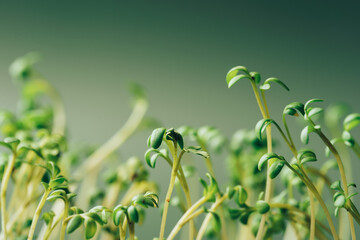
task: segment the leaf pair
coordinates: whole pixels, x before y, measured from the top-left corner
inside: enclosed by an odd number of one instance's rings
[[[208,173],[206,173],[206,175],[209,180],[209,184],[205,183],[207,182],[201,178],[200,177],[200,182],[204,189],[203,194],[203,196],[209,200],[210,201],[214,201],[215,199],[215,194],[219,192],[218,184],[217,183],[213,176],[212,176]]]
[[[164,137],[167,140],[173,141],[175,143],[173,144],[178,144],[182,150],[184,148],[184,144],[183,139],[180,133],[176,132],[173,128],[168,129],[162,128],[158,128],[154,130],[153,130],[152,134],[149,137],[147,143],[148,141],[148,146],[154,148],[154,149],[158,149],[163,141]]]
[[[257,72],[249,72],[247,68],[243,66],[238,66],[229,70],[229,71],[226,76],[226,81],[228,85],[228,88],[230,88],[237,82],[242,79],[247,79],[251,81],[254,81],[255,84],[259,84],[261,80],[261,75]],[[271,78],[266,79],[262,85],[260,87],[261,90],[267,90],[271,87],[270,83],[273,82],[277,83],[288,91],[289,91],[289,89],[283,82],[276,78],[271,77]]]
[[[276,177],[281,171],[284,166],[286,161],[284,157],[276,154],[274,153],[265,153],[260,159],[258,163],[258,168],[260,172],[261,170],[268,161],[271,161],[272,163],[270,166],[269,171],[269,175],[272,179]]]

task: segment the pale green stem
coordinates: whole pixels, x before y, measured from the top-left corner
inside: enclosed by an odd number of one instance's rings
[[[222,240],[226,240],[228,237],[227,238],[226,222],[224,216],[224,212],[222,207],[220,205],[219,213],[220,221],[222,225],[221,234],[221,238]],[[211,175],[215,178],[215,173],[211,159],[210,155],[208,158],[205,158],[205,162],[208,170]],[[206,145],[201,142],[201,140],[198,140],[202,149],[206,152],[208,152]],[[217,200],[221,197],[219,193],[217,193],[216,196],[216,200]],[[191,239],[193,239],[192,237]]]
[[[34,235],[37,223],[44,205],[48,196],[51,191],[51,189],[46,189],[35,211],[32,221],[28,236],[28,240],[32,240]]]
[[[315,239],[316,227],[316,217],[315,202],[313,198],[311,190],[310,191],[309,187],[307,188],[310,201],[311,214],[310,219],[310,240],[314,240]],[[291,137],[291,134],[287,125],[285,114],[283,114],[283,121],[287,135],[289,139],[289,141],[286,141],[290,149],[297,161],[300,167],[300,170],[304,173],[302,174],[306,175],[305,170],[302,165],[297,156],[298,154],[297,150],[293,141]],[[284,138],[284,134],[282,132],[282,134]],[[280,127],[277,128],[280,129]]]
[[[46,231],[44,235],[44,239],[42,240],[47,240],[50,236],[53,231],[57,225],[61,220],[64,213],[63,211],[61,214],[55,221],[51,226],[47,226]]]
[[[129,222],[129,236],[130,240],[135,240],[135,223],[133,222]]]
[[[180,230],[182,226],[184,221],[196,210],[202,205],[206,202],[208,201],[208,197],[204,197],[204,196],[201,198],[196,202],[192,205],[192,207],[187,210],[179,220],[169,235],[167,239],[167,240],[171,240],[174,239],[174,238]]]
[[[67,198],[64,202],[63,218],[60,234],[60,240],[64,240],[65,239],[65,235],[67,223],[68,221],[66,220],[68,215],[69,209],[69,202]]]
[[[317,130],[316,132],[320,137],[325,144],[330,150],[336,159],[340,174],[343,185],[345,195],[348,196],[349,194],[348,187],[345,170],[340,156],[333,144],[331,143],[327,137],[323,134],[321,130]],[[354,224],[352,215],[348,211],[348,215],[350,227],[352,238],[354,240],[356,239],[356,236]],[[347,201],[346,204],[349,208],[351,207],[349,201]],[[309,121],[314,127],[315,125],[310,119]]]
[[[262,114],[264,119],[266,118],[270,118],[269,111],[266,103],[266,99],[264,94],[262,91],[262,95],[264,104],[262,104],[259,93],[259,91],[254,81],[251,81],[251,82],[256,99],[260,110]],[[265,202],[269,202],[271,198],[273,185],[272,183],[272,179],[270,177],[269,167],[271,166],[272,162],[268,160],[267,167],[267,173],[265,191]],[[258,231],[256,236],[256,240],[260,240],[263,238],[265,231],[265,223],[267,216],[267,214],[263,214],[260,222]],[[272,152],[272,144],[271,129],[271,125],[266,126],[267,142],[267,152],[270,153]]]
[[[210,207],[210,213],[208,213],[203,222],[199,230],[198,234],[196,238],[196,240],[200,240],[202,239],[208,225],[213,216],[213,215],[211,212],[215,212],[218,207],[228,198],[228,195],[226,194],[216,200],[216,202],[212,205],[211,209]]]
[[[300,178],[311,191],[317,199],[322,207],[325,214],[325,216],[329,224],[330,228],[332,234],[334,239],[337,240],[339,239],[333,222],[330,214],[326,206],[326,205],[321,196],[315,187],[312,183],[310,179],[309,180],[305,172],[303,172],[303,175],[302,175],[295,170],[289,163],[285,162],[285,163],[290,169],[292,171]]]
[[[1,197],[0,201],[1,207],[1,219],[2,231],[4,239],[7,239],[7,231],[6,227],[7,223],[6,198],[8,185],[11,175],[13,169],[15,164],[16,158],[16,153],[17,152],[13,151],[12,156],[6,168],[1,184],[1,194],[0,192]]]
[[[192,204],[191,202],[191,198],[189,189],[186,178],[185,177],[183,170],[180,164],[179,163],[179,168],[180,176],[179,181],[183,184],[181,184],[185,195],[187,206],[186,210],[190,208]],[[195,233],[195,226],[193,221],[191,220],[190,219],[189,235],[189,239],[193,240]],[[181,160],[180,158],[179,161]]]
[[[308,193],[310,200],[311,213],[310,218],[310,240],[315,240],[315,234],[316,230],[315,225],[316,225],[315,210],[315,204],[314,199],[309,188],[308,189]]]
[[[171,143],[168,146],[172,155],[173,159],[173,164],[172,168],[170,181],[168,189],[165,200],[162,217],[160,230],[159,239],[163,240],[165,232],[165,230],[167,215],[170,201],[174,186],[175,180],[177,176],[178,171],[178,167],[180,164],[179,159],[177,155],[177,145],[172,146]]]

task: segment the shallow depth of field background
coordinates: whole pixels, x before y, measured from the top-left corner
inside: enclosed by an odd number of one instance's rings
[[[359,79],[360,53],[360,5],[355,1],[194,1],[0,1],[0,108],[15,109],[19,91],[7,74],[9,64],[17,57],[31,51],[39,51],[44,59],[36,66],[58,89],[64,100],[67,113],[69,138],[72,144],[81,143],[100,144],[112,135],[126,120],[130,112],[130,96],[127,90],[127,83],[133,81],[140,83],[146,90],[150,103],[149,116],[156,117],[166,127],[214,125],[219,128],[228,136],[240,128],[252,128],[261,117],[249,84],[245,81],[228,90],[225,81],[226,72],[233,66],[245,65],[252,71],[259,71],[263,77],[277,77],[286,83],[292,91],[286,92],[275,85],[268,94],[271,115],[278,120],[285,105],[293,101],[305,101],[311,98],[321,98],[327,100],[322,106],[337,102],[348,102],[354,112],[360,112],[359,99],[360,83]],[[142,157],[146,149],[146,138],[151,131],[137,133],[119,152],[122,161],[133,155]],[[160,198],[164,198],[170,172],[168,167],[161,160],[155,170],[149,170],[152,179],[160,182]],[[141,239],[158,234],[160,216],[156,210],[150,210],[153,221],[148,220],[138,233]],[[216,168],[220,183],[227,183],[225,160],[221,156],[214,156]],[[173,226],[178,216],[176,210],[172,210],[173,217],[166,226]],[[290,120],[290,125],[296,128],[294,133],[298,134],[302,125]],[[359,168],[358,159],[354,159],[353,175]],[[320,160],[324,160],[322,147],[317,151]],[[309,140],[314,143],[320,142],[314,137]],[[290,152],[282,151],[283,155],[290,157]],[[200,159],[194,158],[195,164],[201,164]],[[195,188],[194,197],[199,194]],[[338,179],[336,174],[331,180]],[[194,184],[198,179],[191,179]]]

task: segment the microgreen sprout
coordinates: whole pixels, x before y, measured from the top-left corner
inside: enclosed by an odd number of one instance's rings
[[[207,125],[196,128],[187,125],[177,128],[168,128],[146,124],[148,104],[144,91],[137,85],[132,85],[132,91],[135,98],[133,111],[125,124],[107,141],[99,147],[87,146],[74,147],[68,140],[64,107],[58,92],[34,67],[39,58],[38,54],[32,53],[16,60],[10,67],[10,74],[21,89],[19,108],[16,114],[6,110],[0,111],[0,177],[1,239],[102,239],[136,240],[142,234],[137,226],[148,223],[144,215],[159,208],[161,219],[158,223],[159,231],[146,233],[146,239],[163,240],[179,239],[180,232],[188,240],[211,238],[224,240],[229,239],[272,239],[280,235],[288,239],[356,239],[355,227],[360,226],[360,214],[355,204],[358,192],[351,173],[352,150],[358,158],[360,151],[355,129],[360,123],[360,114],[352,112],[343,105],[332,105],[327,108],[316,107],[324,101],[316,98],[303,103],[294,101],[284,106],[279,122],[275,114],[272,118],[266,96],[275,84],[289,92],[286,84],[273,76],[262,81],[259,72],[251,72],[244,66],[233,67],[227,74],[226,80],[228,88],[234,88],[240,80],[249,80],[262,117],[251,130],[237,129],[229,140],[219,128]],[[149,131],[149,125],[152,129],[147,140],[148,150],[121,159],[117,152],[132,135],[139,131]],[[170,176],[166,191],[162,192],[157,183],[152,180],[152,169],[158,168],[169,169]],[[296,129],[288,124],[291,117],[301,118],[306,125],[297,129],[300,134],[298,142],[293,135]],[[228,178],[219,179],[220,171],[215,166],[228,162]],[[172,208],[177,208],[176,223],[171,226],[170,216]],[[204,173],[206,178],[196,183],[193,178]],[[313,142],[312,137],[320,137],[322,146]],[[279,133],[279,139],[273,140],[272,129]],[[341,179],[333,179],[335,170],[339,173]],[[287,149],[277,148],[283,142]],[[331,194],[332,199],[327,199],[327,191]]]

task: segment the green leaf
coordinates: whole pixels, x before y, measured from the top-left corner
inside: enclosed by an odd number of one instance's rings
[[[10,146],[12,147],[10,148],[14,151],[15,151],[20,142],[20,140],[16,138],[12,137],[8,137],[4,139],[4,142]]]
[[[262,134],[265,130],[268,125],[274,122],[274,120],[270,119],[262,119],[259,121],[258,122],[255,127],[255,131],[257,135],[258,139],[262,140]]]
[[[315,107],[317,108],[310,108],[308,109],[308,113],[306,115],[306,119],[308,119],[324,111],[323,110],[322,108]]]
[[[300,151],[297,157],[303,165],[304,164],[308,162],[313,162],[317,161],[316,154],[312,151],[308,149],[303,149],[305,150]]]
[[[315,129],[310,125],[306,126],[302,131],[300,137],[302,143],[304,144],[308,144],[309,140],[309,135],[310,133],[315,131]]]
[[[260,214],[264,214],[268,212],[270,209],[270,207],[268,203],[262,200],[258,200],[256,203],[256,209]]]
[[[80,227],[84,220],[80,215],[75,215],[75,216],[71,218],[67,226],[67,233],[69,234],[73,232],[78,228]]]
[[[216,193],[219,192],[218,184],[217,183],[215,179],[208,173],[206,173],[206,175],[209,180],[209,182],[208,186],[204,180],[200,178],[200,183],[203,185],[204,189],[204,194],[203,192],[204,197],[208,197],[211,202],[214,198]]]
[[[127,211],[129,219],[129,221],[137,223],[139,220],[139,214],[136,208],[134,208],[136,207],[132,205],[128,207]]]
[[[266,79],[260,88],[262,90],[267,90],[271,88],[270,83],[273,82],[278,84],[288,91],[289,91],[289,89],[283,82],[276,78],[272,78],[274,77]]]
[[[291,115],[292,116],[298,116],[298,112],[303,115],[305,114],[304,109],[304,104],[303,104],[299,102],[295,102],[288,104],[284,109],[283,114]]]
[[[7,148],[12,151],[12,148],[10,144],[3,142],[5,141],[0,141],[0,145],[6,148]]]
[[[239,185],[234,188],[235,190],[235,194],[234,199],[237,204],[239,207],[243,207],[246,202],[246,201],[248,197],[247,191],[241,186]]]
[[[360,193],[356,192],[354,193],[353,193],[346,197],[346,200],[348,200],[352,198],[354,196],[359,194]]]
[[[155,205],[151,207],[158,207],[159,198],[158,195],[152,192],[147,192],[143,195],[147,198],[152,199],[152,200],[154,204]]]
[[[210,211],[210,213],[211,213],[213,217],[211,223],[214,230],[214,231],[218,233],[219,231],[220,233],[221,227],[221,221],[219,216],[216,212]]]
[[[360,114],[358,113],[353,113],[349,115],[344,119],[343,126],[345,131],[349,131],[355,127],[360,124]]]
[[[102,225],[104,224],[101,218],[97,213],[93,212],[89,212],[85,214],[87,216],[95,221],[101,225]]]
[[[59,186],[60,186],[65,182],[67,182],[67,179],[61,176],[59,177],[58,177],[54,179],[53,178],[50,182],[50,187],[54,189],[55,189]]]
[[[121,205],[118,205],[114,210],[112,215],[113,219],[114,225],[119,226],[119,225],[125,217],[126,215],[126,207]]]
[[[146,202],[146,198],[143,196],[145,195],[139,194],[135,196],[134,196],[131,201],[133,203],[131,204],[138,205],[139,205],[145,208],[149,207],[148,206]]]
[[[227,194],[229,199],[233,199],[231,198],[233,197],[235,193],[235,189],[231,187],[228,186],[226,189],[225,193]]]
[[[256,84],[259,84],[261,80],[261,75],[257,72],[250,72],[250,75],[252,79],[253,79]]]
[[[245,74],[241,74],[239,75],[246,76],[248,77],[246,78],[250,78],[250,76],[249,72],[246,67],[242,66],[237,66],[231,69],[230,69],[226,76],[226,81],[228,85],[229,88],[236,82],[238,81],[237,76],[240,73],[238,72],[242,72]],[[230,85],[231,81],[233,83]]]
[[[342,189],[340,180],[339,180],[335,181],[335,182],[331,184],[330,188],[333,190],[335,190],[343,192],[343,189]]]
[[[318,102],[323,102],[323,100],[321,99],[312,99],[308,101],[307,101],[304,106],[305,113],[309,112],[308,111],[308,108],[311,103]]]
[[[171,129],[167,129],[167,131],[165,133],[165,137],[166,139],[171,141],[175,143],[173,144],[178,144],[182,150],[184,148],[184,144],[183,139],[180,133],[177,132],[173,129],[175,128],[169,128]]]
[[[344,140],[344,144],[349,147],[353,147],[355,145],[355,141],[350,132],[348,131],[343,131],[342,136],[341,135],[343,142]]]
[[[239,218],[241,214],[243,211],[244,210],[237,209],[233,209],[229,208],[228,211],[231,219],[235,220],[235,219]]]
[[[52,211],[48,211],[50,212],[46,212],[42,215],[42,219],[45,221],[46,225],[49,225],[50,223],[50,226],[55,215],[56,214]]]
[[[269,170],[269,175],[271,179],[274,179],[281,171],[284,166],[284,161],[278,161],[280,160],[273,162],[270,167]]]
[[[344,207],[346,200],[345,196],[344,195],[340,195],[335,199],[334,206],[337,207]]]
[[[87,219],[87,221],[85,221],[85,237],[86,239],[90,239],[95,236],[97,230],[97,226],[95,221],[91,219]]]
[[[168,157],[168,153],[166,149],[162,149],[158,150],[159,149],[151,149],[153,148],[146,150],[144,157],[146,162],[151,168],[155,168],[157,159],[160,157],[167,159]]]
[[[58,190],[56,190],[51,193],[47,199],[47,201],[55,201],[57,199],[61,199],[65,200],[66,192],[64,190],[60,189]]]
[[[175,132],[175,139],[176,141],[179,145],[182,150],[184,149],[184,143],[182,135],[177,132]]]
[[[274,153],[265,153],[260,159],[258,163],[258,170],[261,171],[263,167],[267,162],[268,160],[273,159],[283,159],[280,156]]]
[[[162,142],[164,134],[165,134],[166,129],[164,128],[158,128],[154,130],[153,131],[149,139],[149,146],[155,149],[159,148]]]
[[[183,149],[187,152],[188,152],[199,155],[205,158],[209,158],[209,154],[206,152],[200,149],[202,148],[199,146],[190,146],[186,149]]]
[[[238,81],[242,79],[249,79],[249,76],[243,74],[239,74],[241,75],[238,75],[232,78],[228,83],[228,88],[230,88]]]
[[[248,222],[249,216],[251,215],[252,211],[243,211],[240,215],[239,219],[241,223],[243,223],[245,226]]]

